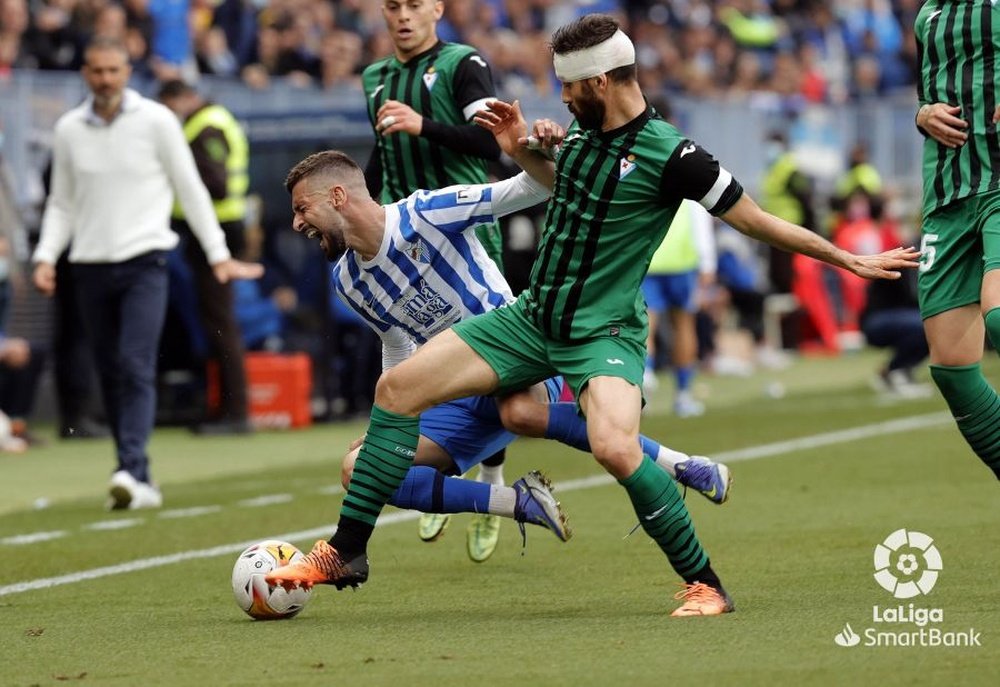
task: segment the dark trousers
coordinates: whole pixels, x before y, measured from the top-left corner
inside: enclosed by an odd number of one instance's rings
[[[25,419],[30,416],[33,406],[39,379],[45,362],[45,350],[32,343],[29,362],[20,368],[16,368],[5,364],[0,366],[0,409],[10,417],[14,419]]]
[[[73,272],[77,285],[77,300],[94,352],[103,399],[117,450],[118,470],[125,470],[141,481],[149,481],[147,446],[154,424],[156,407],[156,358],[166,312],[168,292],[168,278],[165,252],[154,251],[120,263],[73,264]]]
[[[198,297],[199,313],[208,343],[210,355],[218,362],[220,375],[219,384],[221,402],[220,417],[227,420],[245,420],[248,415],[247,383],[244,362],[244,348],[241,331],[235,316],[232,288],[230,284],[222,284],[217,281],[201,247],[184,222],[177,222],[178,232],[185,240],[185,256],[193,274]],[[221,223],[231,253],[235,257],[241,254],[244,242],[242,221]]]
[[[924,331],[921,317],[918,308],[899,308],[872,312],[865,317],[862,324],[862,331],[871,346],[893,348],[893,353],[888,366],[888,370],[909,369],[921,363],[929,354],[929,348]]]
[[[76,288],[72,267],[63,253],[56,265],[56,290],[54,300],[55,317],[54,321],[53,344],[54,374],[61,427],[73,427],[94,413],[91,404],[94,373],[93,353],[85,333],[86,326],[77,303]]]

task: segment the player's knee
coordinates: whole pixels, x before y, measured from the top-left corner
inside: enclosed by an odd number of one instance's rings
[[[404,407],[405,391],[398,374],[391,369],[385,371],[379,378],[376,385],[374,403],[384,410],[396,413],[405,414],[408,409]]]
[[[634,470],[635,466],[642,457],[637,440],[628,438],[618,433],[590,437],[591,448],[593,456],[608,472],[617,477],[622,478],[631,474]]]
[[[506,401],[499,406],[500,417],[504,428],[515,434],[534,437],[543,436],[545,431],[544,420],[545,413],[541,403],[526,397],[516,397]]]

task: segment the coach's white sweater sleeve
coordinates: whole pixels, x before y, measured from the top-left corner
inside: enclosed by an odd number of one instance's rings
[[[60,123],[56,128],[55,133],[51,179],[51,188],[43,216],[39,241],[33,256],[33,262],[42,262],[55,265],[58,258],[68,245],[72,236],[71,211],[74,193],[71,154],[65,135],[65,127]]]
[[[382,367],[383,371],[387,370],[404,361],[410,357],[416,349],[416,344],[410,337],[397,328],[391,327],[387,330],[378,332],[382,341]]]
[[[200,177],[192,154],[179,123],[172,113],[164,108],[164,125],[157,128],[160,135],[159,146],[166,170],[178,200],[184,212],[186,221],[201,244],[209,263],[213,265],[228,260],[231,256],[226,244],[225,236],[217,220],[210,196]]]
[[[517,175],[508,179],[491,184],[492,194],[492,212],[495,217],[501,217],[533,206],[548,199],[551,194],[550,190],[530,177],[526,172],[522,172]]]

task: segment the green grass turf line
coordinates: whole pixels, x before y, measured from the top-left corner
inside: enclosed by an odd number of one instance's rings
[[[0,598],[0,685],[285,685],[355,683],[361,685],[467,685],[471,684],[633,685],[993,685],[1000,638],[1000,593],[995,582],[997,482],[970,452],[954,427],[946,423],[900,433],[736,463],[733,501],[719,508],[690,492],[686,498],[699,534],[737,605],[738,613],[715,619],[669,619],[676,580],[655,546],[640,533],[623,538],[635,521],[626,497],[616,485],[559,493],[576,533],[567,544],[533,527],[523,556],[516,528],[505,522],[498,552],[482,566],[468,562],[464,549],[465,516],[457,516],[441,542],[420,543],[411,522],[380,528],[372,540],[372,580],[356,593],[320,589],[300,616],[288,622],[254,623],[233,604],[228,580],[234,556],[224,556]],[[144,525],[110,532],[84,529],[93,522],[137,517],[102,513],[100,507],[110,462],[108,445],[54,444],[21,456],[0,458],[17,478],[17,486],[0,479],[0,538],[27,531],[67,529],[72,538],[1,549],[6,555],[0,583],[239,541],[333,522],[342,495],[319,493],[339,481],[339,453],[362,429],[356,425],[253,436],[250,440],[197,439],[178,431],[157,432],[154,454],[171,510],[219,503],[221,510],[191,518],[163,519],[143,513]],[[706,378],[710,413],[682,422],[656,411],[657,395],[642,429],[676,447],[716,453],[905,417],[941,412],[941,399],[887,404],[864,385],[879,357],[868,355],[799,363],[791,376],[786,398],[765,398],[766,374],[743,380]],[[832,640],[848,621],[857,632],[871,625],[871,606],[893,601],[872,579],[874,545],[902,526],[933,535],[945,563],[937,587],[919,603],[944,608],[946,629],[976,628],[982,632],[982,649],[839,648]],[[538,466],[558,481],[601,473],[587,456],[543,440],[514,443],[506,469],[507,482]],[[35,488],[61,489],[51,508],[31,511]],[[255,507],[237,505],[261,495],[286,493],[292,501]]]

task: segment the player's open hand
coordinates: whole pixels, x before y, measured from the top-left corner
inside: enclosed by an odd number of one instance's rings
[[[486,109],[478,111],[473,119],[474,123],[490,131],[496,139],[503,152],[513,157],[527,146],[528,129],[527,124],[521,112],[519,101],[510,104],[500,100],[491,100],[486,105]]]
[[[403,132],[415,136],[420,136],[423,126],[423,117],[406,104],[395,100],[387,100],[379,109],[376,115],[376,130],[380,135],[385,136],[399,132]]]
[[[856,256],[850,269],[854,274],[869,279],[898,279],[901,275],[899,270],[917,268],[919,265],[920,251],[913,247],[899,247],[876,255]]]
[[[213,273],[218,282],[225,284],[232,280],[251,280],[260,278],[264,273],[264,266],[258,263],[249,263],[233,259],[229,259],[212,265]]]
[[[968,138],[966,131],[968,123],[959,117],[962,108],[944,103],[925,104],[918,110],[916,122],[930,136],[936,141],[949,148],[956,148],[962,146]],[[994,122],[997,122],[997,113],[994,113]]]

